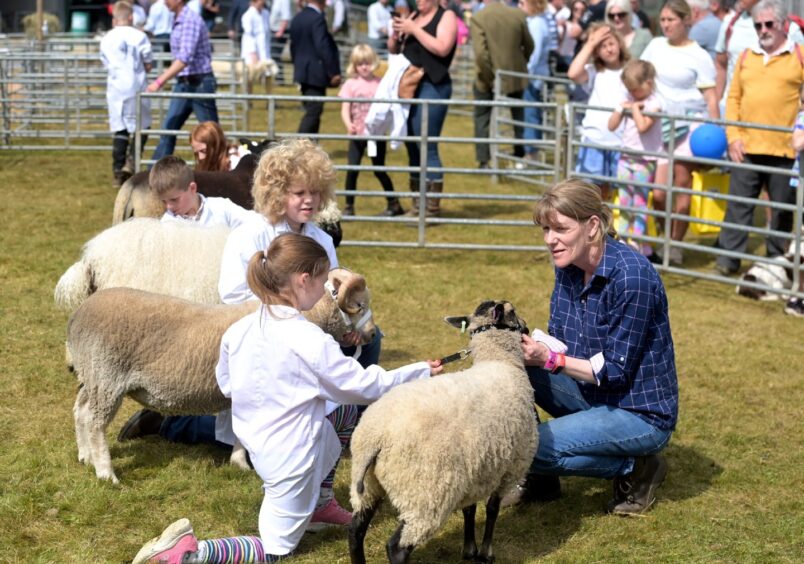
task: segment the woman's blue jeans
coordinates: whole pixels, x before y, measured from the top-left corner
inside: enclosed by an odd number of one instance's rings
[[[604,478],[609,479],[627,474],[633,469],[634,457],[659,453],[667,444],[673,431],[660,430],[630,411],[606,405],[590,405],[581,394],[578,383],[566,375],[552,374],[540,368],[528,367],[527,372],[534,390],[536,404],[555,418],[538,425],[539,444],[529,472],[533,474],[564,476],[569,475]]]
[[[452,90],[452,79],[436,84],[424,77],[420,83],[416,96],[420,100],[447,100],[451,98]],[[447,113],[448,105],[428,105],[428,125],[427,132],[428,138],[440,136]],[[427,142],[426,176],[428,181],[443,181],[443,172],[433,172],[432,168],[442,168],[442,163],[439,155],[437,143]],[[422,128],[422,114],[425,106],[418,104],[411,104],[408,120],[408,136],[421,136]],[[409,167],[421,167],[420,148],[420,142],[409,142],[405,143],[409,159]],[[419,171],[411,172],[410,179],[415,182],[419,180]]]
[[[543,122],[543,116],[542,107],[524,106],[524,121],[529,125],[524,128],[524,139],[533,141],[542,139],[542,130],[531,126],[542,126]],[[538,88],[530,82],[523,93],[523,101],[530,102],[543,102],[542,98],[541,87]],[[525,145],[525,151],[526,155],[530,155],[538,151],[537,147],[530,145]]]

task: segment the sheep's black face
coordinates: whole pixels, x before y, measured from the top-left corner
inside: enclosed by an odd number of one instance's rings
[[[476,309],[472,317],[469,327],[470,333],[475,331],[481,327],[488,326],[492,326],[499,329],[507,329],[524,333],[529,332],[525,321],[518,316],[513,305],[509,302],[505,301],[492,301],[488,300],[481,303]]]

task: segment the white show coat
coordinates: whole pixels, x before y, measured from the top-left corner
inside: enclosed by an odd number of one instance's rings
[[[200,200],[199,211],[195,218],[189,218],[177,215],[167,209],[161,218],[161,222],[194,222],[201,226],[213,226],[224,225],[233,230],[257,213],[243,208],[227,198],[217,197],[206,198],[203,194],[198,194]]]
[[[370,135],[389,135],[393,137],[401,137],[406,135],[407,122],[410,104],[394,102],[375,102],[371,105],[365,121],[366,132]],[[377,88],[374,97],[378,99],[398,99],[399,82],[404,72],[411,63],[403,54],[389,54],[389,65]],[[401,143],[393,140],[389,143],[392,149],[398,148]]]
[[[422,362],[387,371],[376,365],[363,369],[357,361],[344,355],[336,341],[302,316],[298,310],[284,306],[263,307],[232,325],[223,336],[216,376],[223,395],[231,398],[234,433],[248,451],[255,469],[263,481],[265,496],[260,513],[259,530],[266,553],[280,555],[287,554],[295,548],[304,532],[319,497],[319,484],[339,459],[341,444],[331,423],[325,419],[327,401],[345,404],[366,404],[376,400],[393,387],[402,383],[429,377],[429,364]]]
[[[120,131],[125,130],[131,133],[136,129],[136,94],[146,88],[146,76],[145,65],[153,62],[150,42],[145,33],[130,26],[117,26],[104,35],[100,43],[101,61],[108,72],[106,97],[108,108],[110,131]],[[150,100],[144,99],[141,105],[141,123],[143,129],[151,126]]]
[[[172,30],[175,15],[168,9],[163,0],[157,0],[150,8],[144,30],[154,35],[161,35],[170,34]]]
[[[250,299],[257,299],[248,286],[246,279],[246,272],[249,261],[257,251],[266,250],[273,239],[280,234],[291,230],[286,221],[273,225],[262,215],[254,213],[241,225],[232,231],[227,239],[223,252],[219,282],[219,294],[223,303],[241,303]],[[338,262],[331,236],[313,224],[309,223],[303,226],[301,233],[314,239],[326,250],[330,263],[330,268],[338,268]]]
[[[251,55],[256,53],[258,61],[266,61],[270,59],[271,36],[270,27],[270,11],[266,8],[259,12],[254,6],[250,6],[241,18],[242,33],[241,44],[241,56],[245,63],[249,64]]]

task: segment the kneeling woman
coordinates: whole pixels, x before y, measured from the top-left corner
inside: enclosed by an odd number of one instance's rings
[[[646,258],[613,237],[611,210],[603,203],[598,186],[573,178],[550,188],[534,209],[534,222],[543,229],[545,242],[555,265],[555,285],[551,299],[548,332],[554,339],[523,336],[522,346],[537,404],[554,418],[539,425],[539,444],[527,480],[518,493],[522,501],[545,501],[560,496],[559,476],[584,476],[614,479],[614,495],[606,510],[620,514],[638,514],[649,510],[668,469],[660,452],[666,447],[677,422],[678,389],[667,299],[661,279]]]

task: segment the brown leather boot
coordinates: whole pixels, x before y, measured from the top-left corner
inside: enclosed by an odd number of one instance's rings
[[[411,208],[404,215],[411,216],[418,216],[419,212],[419,198],[415,195],[411,200]],[[409,186],[409,191],[417,193],[419,192],[419,180],[410,179]]]
[[[440,217],[440,198],[431,197],[430,194],[437,194],[443,192],[443,181],[427,181],[427,188],[428,196],[426,202],[426,217]]]

